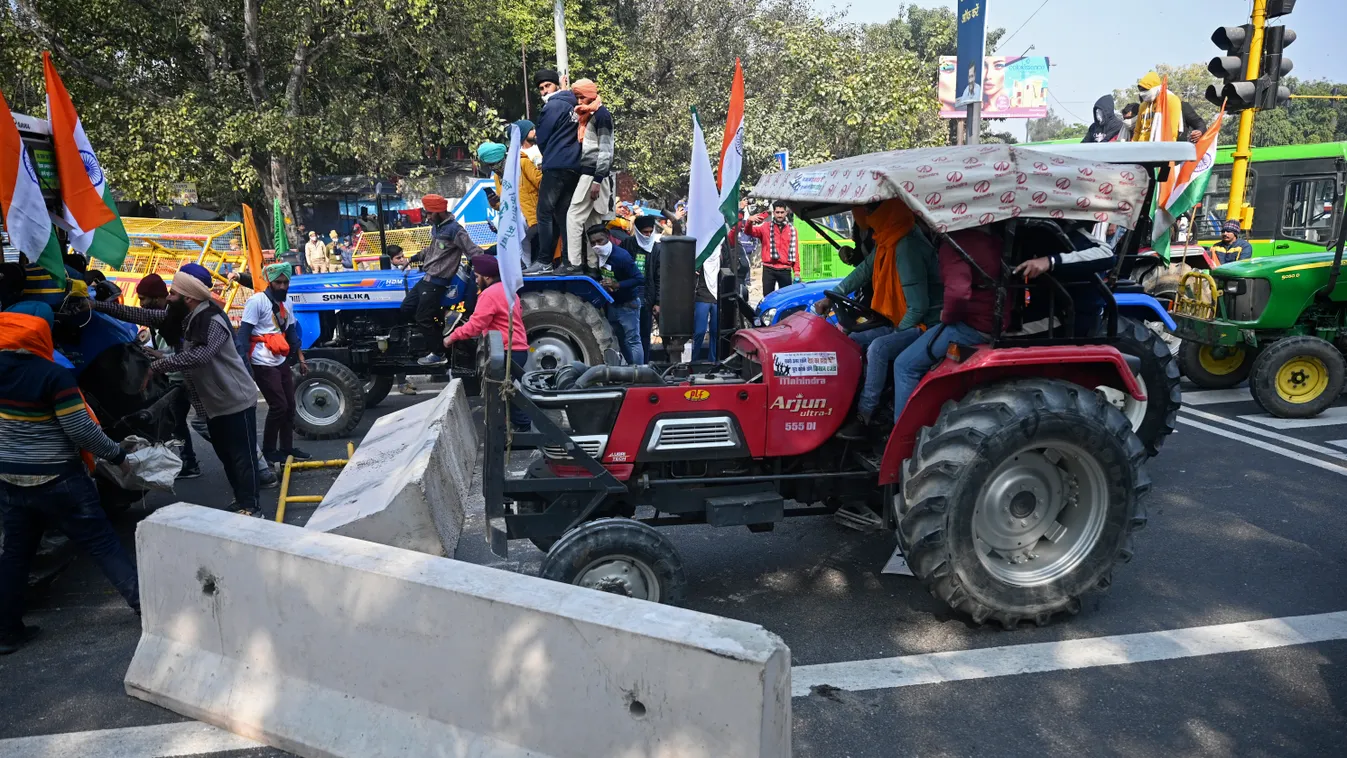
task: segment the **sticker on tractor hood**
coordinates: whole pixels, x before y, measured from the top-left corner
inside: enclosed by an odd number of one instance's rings
[[[838,361],[836,352],[796,352],[792,353],[775,353],[773,359],[773,369],[775,377],[828,376],[835,376],[838,372]]]
[[[376,290],[351,292],[332,291],[297,293],[292,292],[289,296],[290,302],[298,304],[344,303],[349,302],[400,302],[404,300],[405,292],[397,290],[381,291]]]
[[[819,171],[799,174],[792,176],[789,181],[793,192],[798,195],[818,195],[823,192],[828,176],[827,172]]]

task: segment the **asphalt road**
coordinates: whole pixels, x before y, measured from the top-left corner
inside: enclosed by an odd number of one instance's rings
[[[1275,424],[1238,393],[1187,392],[1178,432],[1151,463],[1150,526],[1138,535],[1136,559],[1118,570],[1110,593],[1092,597],[1078,616],[1011,632],[978,627],[950,615],[911,578],[879,573],[894,548],[891,535],[850,531],[825,517],[796,519],[766,534],[688,526],[668,531],[686,562],[690,580],[687,607],[761,624],[787,641],[796,667],[941,652],[1004,648],[1012,660],[1021,646],[1143,633],[1347,611],[1347,520],[1347,401],[1313,424]],[[1333,640],[1167,660],[850,691],[823,686],[793,700],[795,754],[801,756],[985,755],[1072,754],[1144,756],[1198,755],[1339,756],[1347,742],[1347,640]],[[29,616],[46,631],[33,645],[0,661],[0,757],[6,754],[6,739],[179,722],[180,716],[125,696],[120,683],[137,640],[138,624],[89,561],[80,558],[54,585]],[[535,571],[542,555],[526,542],[512,542],[508,561],[491,556],[481,537],[481,514],[472,514],[456,557],[516,571]],[[178,499],[221,507],[228,500],[218,465],[208,453],[205,478],[184,483],[177,498],[152,498],[151,507]],[[360,433],[379,415],[426,398],[393,396],[364,420]],[[304,444],[322,458],[344,456],[343,441]],[[298,482],[298,490],[320,492],[331,476],[314,472]],[[284,756],[266,748],[209,754],[213,756]],[[312,508],[292,509],[285,520],[301,524]],[[135,518],[118,522],[129,542]]]

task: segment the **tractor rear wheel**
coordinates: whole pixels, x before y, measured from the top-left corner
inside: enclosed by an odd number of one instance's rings
[[[604,350],[617,347],[612,328],[599,308],[573,294],[553,290],[522,293],[521,297],[530,354],[525,370],[554,369],[578,360],[588,365],[604,365]]]
[[[1249,376],[1258,352],[1243,345],[1231,346],[1213,346],[1184,340],[1179,351],[1179,361],[1182,374],[1200,387],[1206,389],[1223,389],[1235,387]]]
[[[1254,363],[1250,384],[1251,393],[1259,406],[1272,415],[1281,418],[1307,418],[1316,416],[1335,402],[1343,390],[1347,367],[1342,354],[1332,343],[1313,336],[1293,336],[1278,340],[1266,348]]]
[[[681,558],[668,538],[649,525],[628,518],[606,518],[587,522],[568,532],[551,547],[539,571],[542,578],[664,604],[676,604],[681,601],[686,585],[686,577]]]
[[[1156,455],[1168,435],[1175,431],[1177,413],[1181,405],[1181,390],[1178,363],[1165,341],[1153,330],[1131,318],[1119,318],[1116,346],[1120,352],[1141,359],[1141,368],[1136,378],[1148,400],[1139,402],[1125,392],[1105,387],[1098,388],[1108,401],[1124,414],[1150,455]]]
[[[1132,532],[1147,523],[1142,499],[1151,485],[1143,467],[1147,453],[1125,418],[1092,390],[1058,380],[1026,379],[977,389],[956,403],[947,404],[934,425],[921,429],[913,456],[905,463],[899,518],[898,537],[910,568],[935,597],[981,624],[993,620],[1010,629],[1027,620],[1043,626],[1058,612],[1078,613],[1084,593],[1109,588],[1115,564],[1131,559]]]
[[[329,359],[316,358],[308,361],[309,369],[308,374],[296,377],[295,396],[296,403],[295,430],[306,439],[323,440],[346,436],[356,427],[363,415],[366,394],[364,382],[347,366]]]

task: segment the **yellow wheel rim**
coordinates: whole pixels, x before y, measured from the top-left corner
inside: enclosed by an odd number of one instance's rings
[[[1220,376],[1232,373],[1240,368],[1245,361],[1246,353],[1242,347],[1215,347],[1204,345],[1199,348],[1198,357],[1201,367],[1210,374]]]
[[[1278,395],[1287,402],[1301,404],[1310,402],[1321,396],[1326,389],[1329,382],[1329,376],[1327,368],[1321,360],[1312,356],[1295,356],[1284,363],[1277,372],[1276,385]]]

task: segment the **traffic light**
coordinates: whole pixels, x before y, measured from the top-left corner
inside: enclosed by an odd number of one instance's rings
[[[1294,31],[1283,26],[1270,26],[1265,28],[1263,57],[1260,69],[1258,106],[1261,110],[1284,106],[1290,100],[1290,89],[1280,83],[1281,78],[1290,73],[1294,65],[1291,59],[1283,57],[1283,49],[1295,41],[1296,35]]]
[[[1268,0],[1266,11],[1266,18],[1271,19],[1290,14],[1294,8],[1296,0]]]
[[[1206,100],[1218,106],[1224,104],[1228,113],[1257,107],[1257,83],[1246,79],[1250,47],[1254,29],[1252,23],[1239,26],[1220,27],[1211,36],[1212,43],[1225,50],[1226,55],[1214,57],[1208,65],[1208,70],[1212,75],[1222,79],[1222,85],[1210,85],[1206,92]]]

